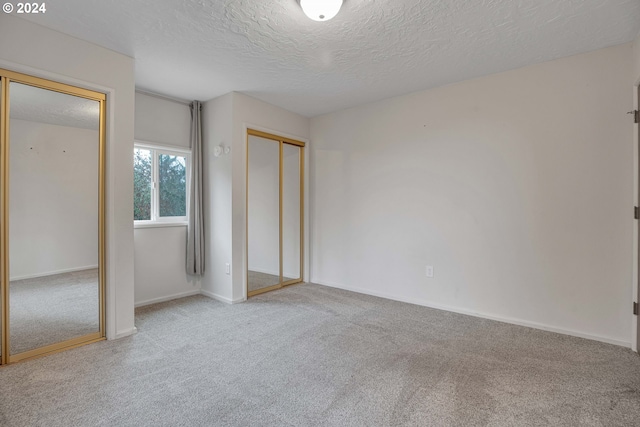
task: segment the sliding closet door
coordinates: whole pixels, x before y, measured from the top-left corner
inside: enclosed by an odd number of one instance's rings
[[[3,124],[8,131],[3,139],[3,153],[8,160],[3,166],[4,215],[2,219],[3,265],[3,336],[4,364],[102,339],[104,335],[104,112],[104,95],[89,91],[4,71],[10,74],[9,83],[3,87],[8,93]]]
[[[302,281],[302,238],[302,190],[302,148],[296,145],[283,143],[282,172],[282,225],[282,240],[283,280],[284,284],[296,283]]]
[[[247,296],[251,296],[302,281],[303,237],[303,175],[304,143],[255,130],[248,130],[247,143]]]
[[[247,218],[248,236],[248,272],[247,281],[249,294],[269,290],[280,284],[280,210],[279,201],[280,197],[279,180],[280,142],[258,136],[250,135],[248,139],[248,185],[247,194],[248,214]]]
[[[8,146],[7,142],[8,138],[7,127],[6,106],[9,100],[3,95],[7,94],[8,81],[4,77],[0,76],[0,364],[7,363],[5,349],[6,347],[6,340],[4,322],[5,317],[4,312],[8,295],[8,272],[7,257],[1,254],[8,254],[7,237],[8,233],[7,212],[7,189],[5,184],[8,180]]]

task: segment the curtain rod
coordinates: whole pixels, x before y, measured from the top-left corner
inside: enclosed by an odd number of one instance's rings
[[[149,96],[164,100],[173,102],[189,106],[191,102],[183,99],[177,98],[172,97],[155,93],[149,91],[138,89],[137,88],[134,92]]]

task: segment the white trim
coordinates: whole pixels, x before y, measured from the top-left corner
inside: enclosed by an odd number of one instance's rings
[[[262,126],[251,124],[252,123],[243,122],[244,130],[243,138],[246,145],[247,130],[250,129],[271,134],[276,136],[290,139],[306,143],[305,146],[309,143],[309,139],[303,137],[273,129]]]
[[[527,321],[470,310],[446,305],[431,302],[426,300],[414,298],[408,298],[385,293],[372,291],[363,288],[346,286],[337,283],[315,278],[311,281],[313,283],[354,292],[411,304],[477,317],[546,331],[593,340],[630,348],[631,342],[611,338],[552,326],[540,323]]]
[[[189,210],[190,202],[190,191],[192,167],[191,163],[192,159],[192,150],[188,148],[165,145],[159,145],[155,143],[147,142],[138,140],[134,140],[134,154],[136,149],[148,150],[150,152],[152,164],[151,169],[152,177],[151,206],[151,220],[133,220],[135,228],[155,227],[157,224],[188,225]],[[179,157],[183,157],[185,161],[186,192],[185,197],[185,216],[161,217],[159,214],[159,192],[158,159],[160,155],[166,155]]]
[[[303,276],[302,278],[304,282],[309,282],[311,275],[311,250],[312,246],[310,229],[312,217],[311,186],[311,177],[314,176],[311,172],[313,163],[311,162],[312,148],[310,140],[305,141],[304,158],[304,214],[303,218],[304,222],[304,227],[303,231],[304,235],[304,243]]]
[[[55,275],[86,270],[94,269],[98,269],[99,265],[93,265],[89,266],[85,266],[67,269],[64,269],[52,271],[23,276],[11,277],[10,281],[18,280],[22,280],[43,277]]]
[[[200,289],[195,290],[187,291],[162,297],[155,298],[138,302],[135,303],[135,308],[140,307],[158,303],[169,301],[186,297],[200,294]]]
[[[133,335],[137,333],[138,332],[136,327],[132,327],[123,331],[117,332],[114,336],[110,338],[109,337],[106,339],[111,340],[118,339]]]
[[[117,325],[118,321],[117,314],[117,261],[118,234],[116,229],[119,229],[116,216],[115,202],[116,196],[116,182],[115,165],[110,159],[116,158],[115,153],[117,148],[114,137],[115,131],[115,104],[116,93],[114,89],[110,89],[107,94],[106,104],[107,108],[106,148],[105,183],[105,238],[105,273],[106,279],[105,300],[105,335],[108,340],[118,338],[119,334]],[[135,325],[130,332],[122,336],[126,336],[136,333]],[[133,283],[133,271],[131,277]]]
[[[246,301],[246,298],[240,298],[235,300],[221,296],[221,295],[209,291],[203,290],[202,289],[199,293],[205,296],[219,301],[228,304],[234,304]]]
[[[66,84],[99,92],[104,93],[114,92],[114,89],[109,87],[98,84],[92,82],[45,70],[17,63],[0,59],[0,68],[2,68],[16,72],[30,75],[35,77],[39,77],[44,79]],[[127,55],[123,55],[133,59],[135,59]]]
[[[186,221],[173,222],[161,221],[160,222],[154,221],[134,221],[134,229],[154,228],[169,227],[183,227],[188,226],[188,222]]]
[[[160,94],[142,89],[135,88],[135,92],[140,94],[168,101],[184,105],[190,108],[191,101],[183,99]]]
[[[176,153],[179,154],[192,154],[192,150],[188,147],[178,146],[161,143],[140,140],[138,139],[134,139],[134,148],[137,147],[154,150],[158,149]]]

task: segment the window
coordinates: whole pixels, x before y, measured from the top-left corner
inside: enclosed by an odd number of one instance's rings
[[[176,223],[182,224],[187,221],[187,213],[190,170],[190,151],[184,149],[172,148],[136,143],[134,147],[133,159],[134,163],[134,218],[135,224],[140,226]]]

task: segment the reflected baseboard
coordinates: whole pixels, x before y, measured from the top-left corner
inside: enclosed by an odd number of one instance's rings
[[[89,266],[85,266],[67,269],[58,270],[47,272],[39,273],[28,275],[11,277],[9,281],[14,281],[44,277],[62,274],[81,271],[88,270],[96,269],[100,266],[96,265],[91,265]]]
[[[273,275],[275,276],[279,276],[279,270],[275,270],[258,268],[251,267],[247,270],[265,274]]]
[[[264,269],[251,267],[247,270],[250,271],[277,276],[279,276],[279,270],[275,270],[275,271],[267,269]],[[290,271],[284,271],[283,274],[284,277],[299,277],[301,273],[297,272]]]

